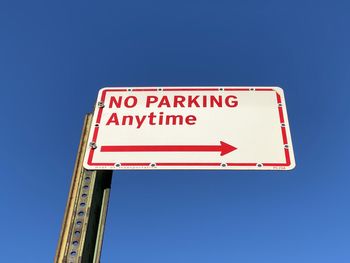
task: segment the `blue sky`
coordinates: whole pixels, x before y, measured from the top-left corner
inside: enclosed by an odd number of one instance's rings
[[[229,85],[282,86],[285,92],[297,165],[296,169],[290,172],[240,171],[136,171],[122,171],[114,175],[102,258],[102,262],[244,262],[293,263],[297,262],[340,263],[350,262],[349,161],[349,113],[350,53],[349,14],[350,4],[345,1],[179,1],[71,1],[67,2],[29,1],[1,1],[0,6],[0,77],[2,117],[0,162],[1,166],[1,257],[4,262],[52,262],[57,243],[83,120],[84,114],[91,111],[99,89],[108,86]]]

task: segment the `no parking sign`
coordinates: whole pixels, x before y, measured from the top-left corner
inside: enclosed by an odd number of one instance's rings
[[[295,168],[295,163],[283,90],[277,87],[170,87],[144,88],[103,88],[99,92],[89,136],[89,146],[85,154],[84,167],[91,170],[134,169],[234,169],[257,170],[287,170]]]

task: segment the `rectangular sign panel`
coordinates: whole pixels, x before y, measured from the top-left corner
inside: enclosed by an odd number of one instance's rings
[[[104,88],[99,91],[89,137],[89,146],[85,154],[84,167],[91,170],[106,169],[219,169],[260,170],[289,170],[295,168],[295,163],[283,90],[277,87],[178,87],[138,88]]]

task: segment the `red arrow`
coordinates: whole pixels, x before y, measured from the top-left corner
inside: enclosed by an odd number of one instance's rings
[[[237,149],[237,148],[233,146],[222,141],[220,141],[220,145],[139,145],[117,146],[101,146],[101,152],[220,152],[221,156],[225,155]]]

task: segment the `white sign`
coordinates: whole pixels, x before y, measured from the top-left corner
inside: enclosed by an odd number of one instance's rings
[[[84,167],[91,170],[108,169],[211,169],[278,170],[287,170],[295,168],[295,163],[283,90],[277,87],[180,87],[138,88],[103,88],[99,92],[89,137],[89,146],[85,154]]]

